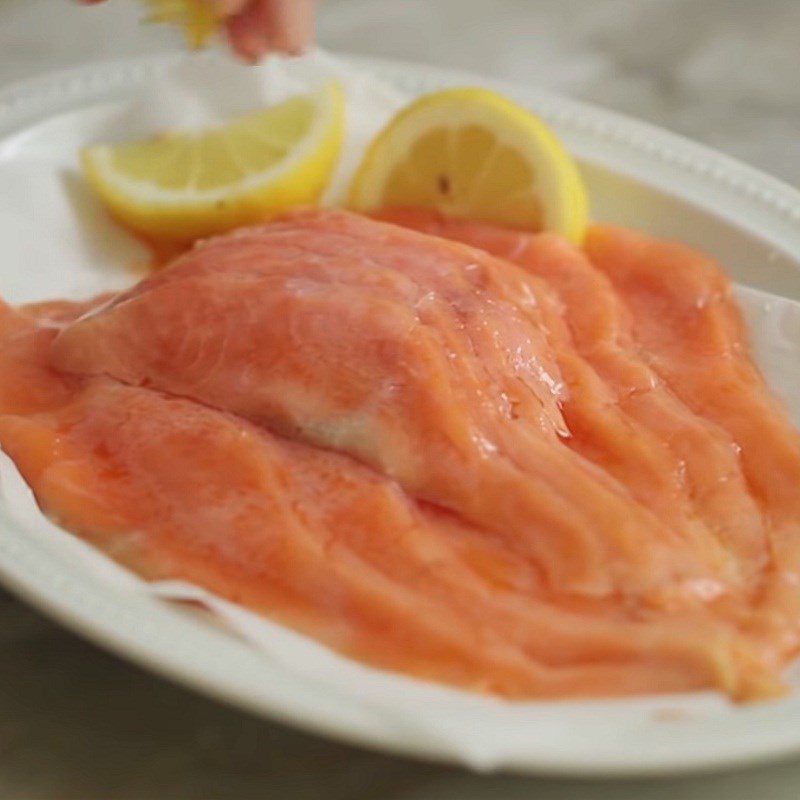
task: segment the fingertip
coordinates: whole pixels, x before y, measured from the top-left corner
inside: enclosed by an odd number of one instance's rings
[[[228,42],[235,55],[245,62],[252,64],[256,63],[265,56],[268,50],[268,45],[265,37],[243,27],[238,19],[234,18],[226,24]]]
[[[228,19],[227,24],[228,36],[235,53],[249,61],[257,61],[270,52],[298,55],[302,54],[312,41],[314,34],[314,0],[251,0],[245,6],[244,10]]]
[[[211,4],[214,12],[220,19],[226,19],[242,12],[247,5],[248,0],[211,0]]]
[[[294,55],[298,55],[305,51],[313,40],[315,31],[315,5],[314,0],[272,0],[273,6],[274,22],[269,43],[270,48]]]

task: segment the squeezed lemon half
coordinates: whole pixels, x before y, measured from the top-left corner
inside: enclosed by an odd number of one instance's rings
[[[206,0],[141,0],[149,10],[145,19],[149,22],[161,22],[174,24],[182,28],[188,45],[195,49],[204,47],[218,29],[219,23],[211,4]]]
[[[157,241],[174,242],[185,241],[271,218],[293,207],[315,203],[329,181],[340,153],[345,121],[343,91],[340,85],[332,82],[313,94],[293,97],[281,103],[206,130],[167,132],[149,140],[113,145],[94,145],[81,152],[85,177],[118,220],[127,227]]]
[[[577,244],[584,238],[588,216],[587,194],[577,166],[553,132],[539,118],[500,94],[481,88],[455,88],[426,95],[399,112],[370,145],[354,177],[348,201],[352,209],[367,213],[389,207],[417,207],[434,209],[448,215],[491,222],[519,229],[557,231]]]

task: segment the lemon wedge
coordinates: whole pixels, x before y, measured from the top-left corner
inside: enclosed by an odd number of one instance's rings
[[[97,145],[86,148],[81,155],[85,177],[122,225],[159,242],[183,242],[273,217],[293,207],[314,204],[329,181],[340,153],[345,121],[343,91],[340,85],[332,82],[313,94],[294,97],[276,105],[233,120],[221,126],[193,132],[169,132],[148,140],[114,145]]]
[[[149,10],[146,21],[151,22],[160,22],[176,24],[183,29],[188,45],[195,49],[204,47],[219,27],[219,21],[210,2],[206,0],[141,0]]]
[[[352,181],[348,204],[355,210],[367,213],[390,207],[417,207],[433,209],[447,215],[490,222],[530,231],[549,230],[558,232],[576,243],[583,240],[588,218],[587,195],[578,168],[554,133],[537,117],[500,94],[482,88],[458,88],[427,94],[399,112],[371,143]]]

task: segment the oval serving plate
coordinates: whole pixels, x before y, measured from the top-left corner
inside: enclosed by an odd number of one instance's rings
[[[738,708],[711,694],[610,701],[506,704],[486,698],[471,698],[474,728],[504,726],[490,748],[464,745],[455,750],[448,736],[421,735],[410,713],[402,725],[357,685],[336,692],[275,662],[223,630],[139,590],[135,585],[113,585],[88,568],[78,552],[54,546],[52,539],[31,531],[3,510],[0,514],[0,576],[4,584],[41,610],[95,642],[154,671],[244,709],[343,740],[424,758],[467,763],[473,767],[568,775],[667,774],[750,763],[800,752],[800,693],[779,701]],[[666,132],[602,110],[516,85],[420,66],[351,57],[350,62],[412,95],[453,85],[482,84],[499,89],[548,119],[579,159],[590,190],[595,218],[638,227],[700,247],[719,258],[738,282],[800,300],[800,192],[720,154]],[[59,114],[78,111],[128,99],[140,85],[166,71],[175,56],[94,65],[33,80],[0,91],[0,160],[9,163],[26,130]],[[388,676],[410,700],[427,693],[441,704],[443,716],[458,693]],[[0,294],[14,291],[14,247],[0,268]],[[0,237],[7,241],[15,223],[14,210],[0,209]]]

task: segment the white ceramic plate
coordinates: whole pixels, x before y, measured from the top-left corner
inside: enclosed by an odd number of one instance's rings
[[[594,108],[526,88],[418,66],[352,58],[352,62],[413,95],[455,84],[480,83],[498,88],[547,118],[579,158],[591,193],[595,217],[645,229],[702,247],[723,261],[737,281],[800,300],[800,194],[784,184],[710,150],[660,130]],[[271,662],[254,649],[224,631],[129,586],[113,586],[86,568],[81,559],[0,516],[0,573],[5,584],[38,607],[94,641],[153,670],[250,711],[353,742],[427,758],[458,760],[448,741],[415,736],[414,725],[398,725],[354,686],[337,693]],[[473,753],[469,763],[487,768],[505,767],[532,772],[577,775],[669,773],[736,765],[800,752],[800,695],[741,709],[708,695],[609,701],[505,705],[476,698],[471,725],[496,724],[499,713],[508,721],[493,757]],[[34,80],[0,92],[0,137],[15,136],[0,143],[0,160],[13,168],[15,143],[23,140],[28,129],[67,111],[79,126],[83,108],[90,117],[97,105],[126,100],[140,84],[166,70],[171,57],[91,66]],[[32,223],[10,209],[0,208],[0,237],[10,255],[0,265],[0,295],[13,297],[15,283],[14,226]]]

